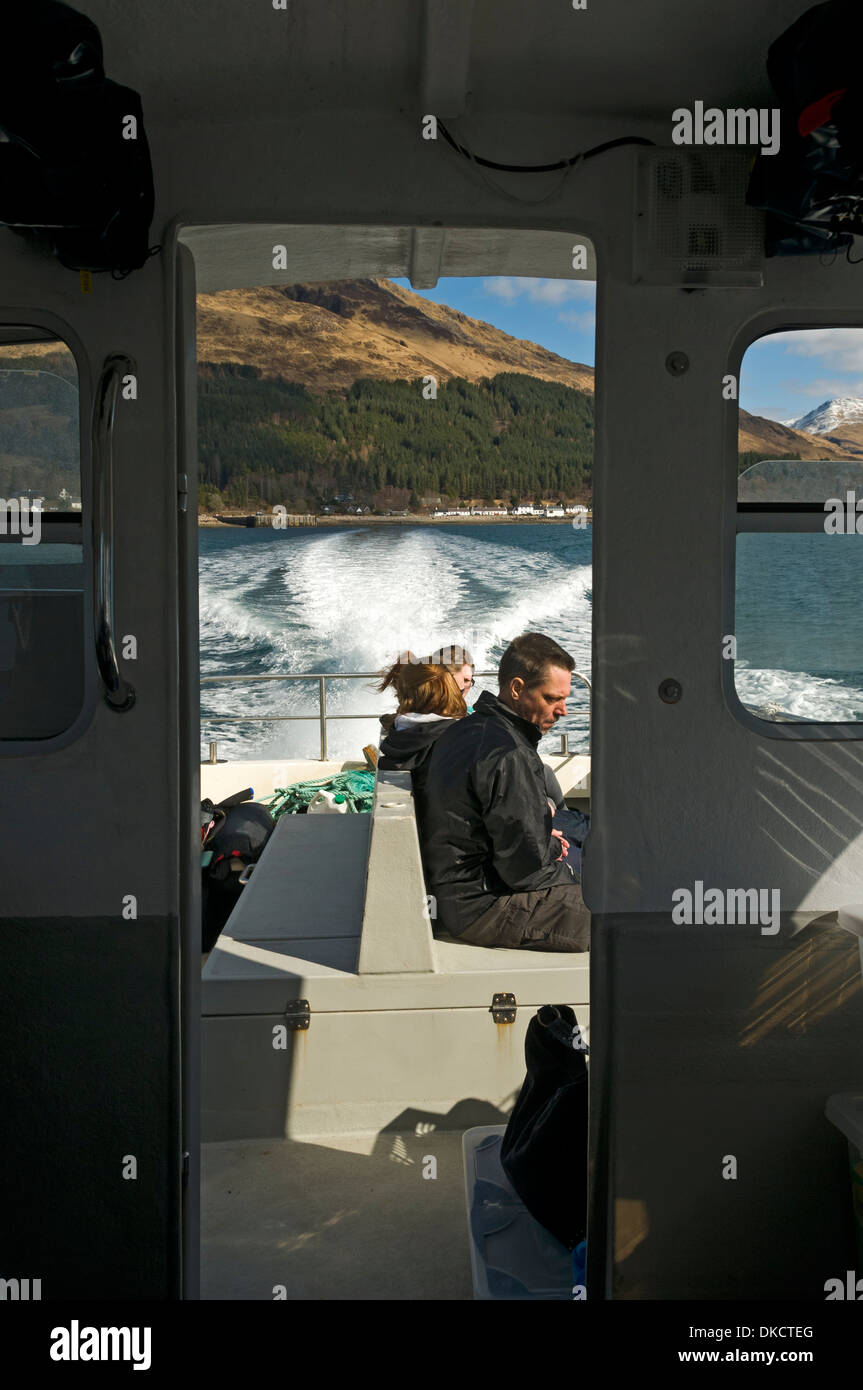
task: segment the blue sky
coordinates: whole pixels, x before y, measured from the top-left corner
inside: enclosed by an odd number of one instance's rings
[[[826,400],[842,396],[863,397],[863,329],[824,328],[800,330],[771,335],[750,346],[744,358],[741,374],[740,402],[744,409],[763,416],[784,421],[802,416]]]
[[[595,335],[595,283],[591,281],[535,279],[520,277],[498,277],[494,278],[443,278],[436,289],[416,292],[437,303],[443,303],[472,317],[489,323],[513,336],[535,342],[569,360],[593,366]],[[399,279],[395,282],[410,290],[410,281]]]
[[[744,359],[740,387],[740,404],[746,411],[780,421],[799,418],[824,401],[839,396],[863,396],[863,329],[834,329],[830,328],[774,334],[751,346]],[[514,336],[535,342],[570,360],[593,366],[595,333],[595,283],[587,281],[500,277],[443,279],[435,290],[418,291],[422,296],[489,323]],[[409,281],[400,278],[397,282],[410,289]]]

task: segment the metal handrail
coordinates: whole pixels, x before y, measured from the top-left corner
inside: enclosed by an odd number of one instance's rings
[[[379,711],[356,714],[331,714],[327,712],[326,699],[327,681],[380,679],[381,671],[368,672],[290,673],[275,675],[220,675],[201,678],[201,685],[230,682],[247,683],[269,681],[306,681],[317,680],[319,685],[319,712],[313,715],[273,715],[251,714],[240,716],[207,716],[209,723],[238,722],[318,722],[320,726],[320,761],[327,761],[327,720],[371,719],[379,717]],[[574,670],[571,677],[586,686],[592,701],[592,689],[589,678]],[[587,711],[572,711],[575,717],[587,716],[589,739],[591,734],[592,708],[590,702]],[[497,670],[475,672],[475,677],[481,679],[498,676]],[[217,742],[210,741],[210,762],[217,762]],[[561,732],[561,753],[568,753],[567,732]]]
[[[120,671],[114,643],[114,558],[113,471],[114,428],[117,400],[124,376],[137,371],[134,361],[124,354],[114,353],[105,359],[93,403],[91,427],[93,494],[92,535],[94,574],[94,632],[97,662],[106,704],[119,713],[133,708],[136,692]]]

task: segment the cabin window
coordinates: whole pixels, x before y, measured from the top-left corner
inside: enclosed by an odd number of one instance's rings
[[[740,446],[736,510],[737,522],[733,633],[724,638],[723,655],[732,665],[736,695],[751,715],[774,724],[854,725],[863,722],[863,401],[852,394],[854,383],[842,379],[863,349],[863,329],[820,329],[770,335],[749,348],[741,373]]]
[[[81,528],[81,489],[78,376],[74,356],[66,345],[38,329],[0,328],[0,740],[7,742],[52,738],[69,728],[80,712],[84,696],[84,561]]]

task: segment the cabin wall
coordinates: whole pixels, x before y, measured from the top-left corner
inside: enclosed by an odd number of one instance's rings
[[[94,274],[92,292],[84,294],[78,274],[31,253],[18,236],[0,231],[0,317],[7,322],[41,322],[45,314],[79,354],[85,570],[89,562],[90,408],[105,356],[125,352],[137,363],[137,400],[118,401],[114,450],[115,636],[121,670],[136,690],[136,705],[124,714],[107,708],[95,671],[92,602],[84,605],[90,700],[77,730],[37,749],[3,745],[0,809],[6,871],[0,920],[0,974],[5,983],[0,1042],[4,1062],[0,1102],[7,1137],[0,1158],[4,1275],[41,1279],[43,1300],[75,1296],[161,1299],[180,1296],[181,1280],[180,976],[178,683],[177,476],[173,246],[125,281]],[[137,660],[122,660],[122,637],[137,638]]]
[[[769,330],[863,323],[863,283],[853,266],[794,260],[766,263],[764,289],[679,292],[632,286],[620,261],[604,282],[598,318],[594,582],[593,826],[585,856],[585,898],[595,913],[591,986],[594,1075],[602,1078],[592,1090],[593,1235],[587,1284],[601,1296],[627,1298],[823,1298],[825,1283],[854,1265],[845,1143],[822,1114],[829,1094],[863,1086],[863,998],[857,942],[822,915],[859,898],[863,872],[863,744],[856,740],[788,739],[777,726],[744,724],[735,714],[721,655],[722,635],[733,631],[737,410],[722,398],[722,377],[737,370],[747,343]],[[751,926],[673,926],[672,892],[699,881],[707,886],[779,888],[783,913],[780,931],[770,936]],[[657,688],[669,676],[683,685],[679,703],[663,704]],[[673,378],[664,363],[673,350],[689,357],[689,371]]]
[[[34,752],[4,746],[3,779],[14,808],[3,823],[4,847],[18,870],[3,887],[4,913],[39,916],[66,915],[70,905],[98,916],[120,916],[124,894],[139,894],[139,912],[166,913],[176,908],[177,684],[177,464],[173,335],[173,247],[122,282],[95,274],[92,294],[82,294],[78,273],[30,253],[14,234],[2,230],[0,250],[0,313],[6,322],[42,321],[46,310],[61,337],[68,330],[78,361],[82,430],[81,469],[85,500],[90,494],[90,412],[103,361],[111,352],[127,352],[137,364],[138,400],[118,402],[114,435],[115,644],[120,658],[123,635],[137,638],[137,660],[120,660],[121,670],[138,693],[134,709],[122,715],[110,710],[101,698],[93,654],[92,604],[85,609],[85,639],[88,663],[88,709],[80,727]],[[34,873],[31,866],[43,861],[49,844],[51,873]],[[85,570],[91,561],[90,536],[84,535]],[[146,861],[159,863],[159,873],[147,872]]]
[[[588,1295],[598,1298],[698,1300],[798,1299],[824,1301],[826,1281],[856,1266],[847,1142],[823,1114],[830,1094],[860,1090],[863,1080],[863,997],[857,940],[825,919],[767,938],[754,927],[676,927],[668,915],[631,913],[594,916],[591,967],[591,1197],[588,1258]]]
[[[859,896],[863,869],[863,741],[785,738],[781,725],[762,725],[763,733],[738,720],[723,691],[722,635],[732,632],[736,480],[736,405],[722,399],[722,378],[737,371],[746,345],[770,330],[863,324],[863,279],[841,259],[829,267],[797,258],[766,263],[764,289],[674,291],[631,285],[623,274],[610,274],[601,295],[597,359],[597,446],[594,539],[594,823],[586,862],[585,895],[594,912],[670,911],[674,889],[702,880],[706,886],[779,888],[783,910],[829,911]],[[662,702],[657,689],[668,676],[682,683],[683,695],[676,705]],[[690,369],[678,378],[664,364],[673,350],[687,354]]]

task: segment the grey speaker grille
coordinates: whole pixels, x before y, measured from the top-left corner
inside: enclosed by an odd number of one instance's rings
[[[715,149],[652,149],[638,152],[638,212],[634,251],[634,279],[654,284],[759,285],[762,279],[763,218],[760,212],[746,205],[745,196],[753,154],[749,149]]]

